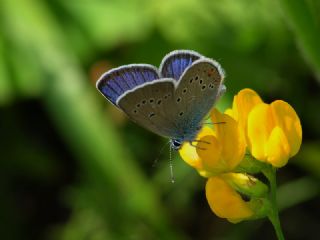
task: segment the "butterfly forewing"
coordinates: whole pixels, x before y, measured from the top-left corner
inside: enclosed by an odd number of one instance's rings
[[[131,119],[140,125],[157,134],[168,137],[173,137],[180,134],[176,132],[178,128],[175,124],[174,113],[175,115],[175,109],[172,104],[172,100],[174,93],[174,79],[162,79],[160,80],[154,81],[141,86],[125,94],[119,98],[117,104],[129,117]]]
[[[160,78],[157,70],[154,66],[145,64],[133,64],[131,65],[127,65],[117,68],[111,70],[107,72],[101,76],[97,83],[97,87],[100,92],[109,100],[114,104],[116,104],[116,100],[122,95],[126,92],[130,90],[147,82],[153,81]]]

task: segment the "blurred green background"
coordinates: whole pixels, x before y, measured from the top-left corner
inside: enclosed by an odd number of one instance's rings
[[[149,63],[158,66],[163,56],[173,49],[192,49],[220,62],[227,74],[226,83],[228,91],[217,106],[222,110],[231,105],[233,95],[245,87],[253,88],[268,102],[278,99],[283,99],[292,105],[300,116],[303,127],[303,143],[300,153],[290,161],[288,165],[278,171],[280,216],[286,239],[319,239],[320,215],[320,111],[320,1],[316,0],[222,0],[218,1],[200,0],[112,0],[69,0],[0,0],[0,235],[1,239],[95,240],[106,239],[275,239],[271,223],[265,220],[246,222],[234,225],[216,217],[210,210],[205,198],[204,189],[205,180],[189,167],[175,154],[173,161],[176,183],[171,184],[169,170],[169,151],[165,148],[156,167],[151,167],[166,141],[130,122],[117,110],[104,100],[95,88],[95,82],[101,73],[113,67],[131,63]]]

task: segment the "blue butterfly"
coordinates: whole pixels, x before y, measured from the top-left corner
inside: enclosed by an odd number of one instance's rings
[[[225,74],[219,63],[211,59],[205,57],[194,51],[186,50],[177,50],[171,52],[164,57],[160,65],[159,69],[149,64],[133,64],[121,66],[113,69],[103,74],[97,82],[97,89],[113,104],[119,108],[132,120],[147,129],[159,135],[169,138],[172,149],[178,150],[184,142],[193,142],[201,128],[203,120],[213,106],[227,89],[223,83]]]

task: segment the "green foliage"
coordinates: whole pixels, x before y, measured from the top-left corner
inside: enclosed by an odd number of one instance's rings
[[[174,170],[177,181],[172,185],[169,178],[168,155],[166,150],[156,168],[150,167],[164,143],[156,136],[125,120],[121,123],[112,117],[114,113],[96,90],[90,73],[101,71],[93,66],[104,59],[103,69],[134,62],[145,62],[158,65],[164,54],[173,49],[193,49],[220,62],[226,71],[228,92],[218,105],[222,110],[230,102],[234,93],[245,87],[253,88],[267,99],[281,98],[289,102],[297,111],[303,124],[304,142],[301,152],[294,160],[288,169],[281,173],[288,177],[284,184],[291,184],[290,177],[297,169],[313,183],[320,177],[319,156],[320,115],[317,111],[320,101],[318,80],[320,75],[319,18],[320,5],[317,0],[291,1],[246,0],[236,1],[229,0],[217,1],[201,0],[153,1],[143,0],[121,1],[1,0],[0,5],[0,86],[1,166],[0,225],[7,223],[8,227],[1,229],[2,239],[210,239],[227,235],[222,230],[234,227],[227,225],[220,229],[205,202],[201,179],[178,158],[174,158]],[[29,215],[20,209],[36,212],[38,206],[29,207],[27,198],[19,198],[20,194],[34,190],[38,184],[49,189],[53,186],[59,186],[55,193],[49,193],[62,208],[68,208],[67,217],[54,221],[41,221],[46,214]],[[293,187],[279,189],[280,207],[291,207],[319,196],[319,191],[316,187],[304,188],[307,184],[303,181],[294,186],[299,187],[298,198],[286,204],[284,200],[296,191]],[[228,234],[231,238],[236,231],[238,239],[256,235],[260,225],[255,225],[250,233],[246,230],[249,226],[243,224]],[[48,200],[42,191],[39,198],[44,206]],[[48,215],[56,210],[47,207]],[[24,180],[31,183],[25,187]],[[43,228],[37,229],[39,223]]]

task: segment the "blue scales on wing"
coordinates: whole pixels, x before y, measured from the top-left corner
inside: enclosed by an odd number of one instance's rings
[[[154,66],[145,64],[134,64],[122,66],[118,68],[113,69],[103,74],[97,82],[97,87],[100,92],[111,102],[116,106],[117,99],[126,92],[131,90],[143,84],[156,80],[160,78],[157,70]]]
[[[193,51],[183,50],[177,50],[171,52],[164,57],[161,63],[159,72],[162,78],[172,78],[178,81],[180,77],[187,68],[195,61],[201,58],[203,58],[203,56]]]

